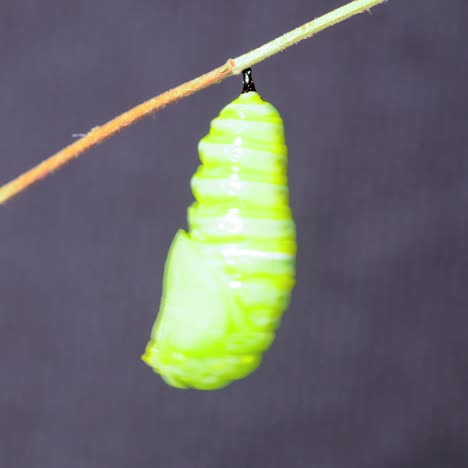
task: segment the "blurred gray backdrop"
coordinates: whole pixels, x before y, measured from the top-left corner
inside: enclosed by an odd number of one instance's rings
[[[186,225],[186,207],[193,201],[188,181],[199,163],[195,145],[207,131],[210,120],[241,91],[241,81],[235,77],[177,104],[123,132],[0,208],[0,468],[157,468],[261,468],[466,468],[468,464],[468,183],[467,44],[468,3],[464,0],[392,0],[254,67],[257,90],[280,110],[285,122],[290,153],[290,188],[299,241],[297,286],[275,343],[256,374],[219,392],[180,391],[169,387],[140,360],[159,304],[163,264],[174,233]],[[141,101],[208,70],[344,3],[336,0],[258,0],[253,2],[97,0],[3,0],[0,5],[0,184],[72,141],[72,134],[85,132]]]

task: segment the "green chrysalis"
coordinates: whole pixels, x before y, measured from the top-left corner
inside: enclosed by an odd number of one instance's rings
[[[277,110],[256,93],[249,69],[244,72],[244,91],[238,98],[224,108],[211,123],[209,134],[200,141],[198,148],[202,163],[190,182],[196,200],[188,210],[189,233],[179,229],[172,243],[165,266],[162,300],[151,338],[142,359],[169,384],[175,387],[208,390],[218,389],[253,372],[261,362],[262,353],[270,347],[283,313],[287,307],[295,281],[295,225],[290,211],[287,181],[287,148],[285,144],[283,122]]]

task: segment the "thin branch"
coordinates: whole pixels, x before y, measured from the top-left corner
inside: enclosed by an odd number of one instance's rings
[[[386,1],[388,0],[356,0],[301,26],[266,44],[234,59],[230,59],[223,65],[201,76],[163,93],[135,107],[104,124],[96,127],[83,137],[53,155],[0,188],[0,205],[40,180],[46,177],[67,163],[131,125],[165,107],[210,86],[220,82],[230,76],[239,74],[243,70],[260,62],[297,43],[325,29]]]

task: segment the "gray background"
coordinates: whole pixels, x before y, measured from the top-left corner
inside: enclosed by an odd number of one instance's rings
[[[169,108],[119,135],[0,208],[0,468],[163,467],[464,468],[468,467],[468,290],[468,190],[467,41],[468,6],[466,0],[393,1],[360,15],[253,68],[258,90],[280,110],[285,121],[290,154],[291,203],[297,223],[299,245],[297,287],[276,341],[257,373],[219,392],[173,390],[140,361],[159,304],[163,263],[175,230],[186,225],[186,207],[193,201],[188,182],[198,163],[196,145],[219,110],[241,91],[240,79],[233,78]],[[208,70],[345,2],[325,0],[233,2],[214,1],[61,0],[23,1],[3,0],[0,6],[0,184],[72,141],[72,133],[84,132],[141,101]]]

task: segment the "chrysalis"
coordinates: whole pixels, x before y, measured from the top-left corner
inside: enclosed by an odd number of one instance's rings
[[[263,100],[256,91],[249,69],[244,71],[244,88],[242,94],[222,110],[219,116],[212,121],[209,134],[200,141],[198,148],[202,163],[192,179],[191,186],[196,200],[188,210],[189,233],[179,229],[172,243],[165,266],[163,292],[159,313],[143,358],[167,383],[175,387],[208,390],[218,389],[253,372],[261,362],[262,353],[270,347],[283,313],[287,307],[295,280],[295,225],[290,211],[287,181],[287,150],[282,119],[274,107]]]

